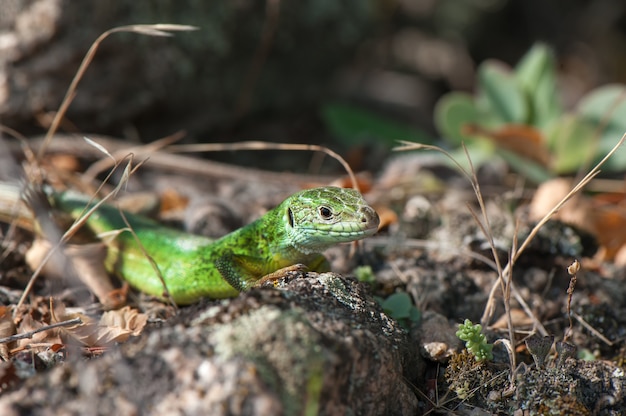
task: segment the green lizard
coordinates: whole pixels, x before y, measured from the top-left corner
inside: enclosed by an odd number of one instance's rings
[[[290,196],[274,209],[252,223],[217,240],[213,240],[163,226],[146,218],[130,214],[124,214],[142,245],[158,266],[169,293],[177,304],[190,304],[204,297],[217,298],[232,297],[254,285],[261,278],[282,268],[296,264],[303,264],[313,271],[328,271],[328,262],[320,253],[336,243],[355,241],[372,235],[377,231],[379,220],[377,213],[367,204],[357,190],[329,187],[322,187],[301,191]],[[106,265],[109,270],[118,274],[132,286],[141,291],[154,296],[164,296],[164,286],[130,231],[123,231],[110,241]],[[117,208],[103,204],[88,218],[86,226],[98,235],[127,228]],[[52,205],[75,218],[83,212],[87,204],[86,197],[68,192],[52,196]]]

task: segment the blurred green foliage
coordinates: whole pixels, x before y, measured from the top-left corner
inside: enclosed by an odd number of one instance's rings
[[[461,145],[466,146],[475,168],[497,157],[502,158],[514,169],[532,181],[539,183],[558,175],[573,173],[601,160],[626,131],[626,86],[622,84],[610,84],[594,89],[584,96],[574,108],[566,111],[560,101],[561,95],[557,78],[557,66],[553,51],[547,45],[535,44],[513,69],[496,60],[487,60],[478,67],[475,94],[453,91],[443,96],[436,105],[434,117],[435,124],[442,138],[454,149],[452,153],[456,160],[467,166]],[[347,147],[373,142],[390,149],[400,141],[432,143],[432,139],[426,134],[404,123],[394,121],[371,111],[347,104],[330,103],[321,108],[321,117],[329,131]],[[602,168],[606,171],[626,171],[626,153],[622,152],[614,155]]]
[[[429,143],[433,140],[426,134],[406,124],[394,121],[371,111],[350,104],[330,103],[323,106],[321,110],[321,117],[329,131],[346,147],[357,146],[368,142],[374,142],[390,149],[401,141],[407,141],[425,143]]]
[[[530,179],[539,182],[560,174],[572,173],[578,169],[600,160],[617,142],[626,131],[626,86],[619,84],[608,85],[595,89],[584,96],[573,110],[565,111],[559,100],[556,63],[553,52],[546,45],[538,44],[530,49],[513,70],[495,60],[486,60],[478,67],[476,91],[475,95],[459,92],[451,92],[440,99],[435,109],[435,123],[443,138],[454,146],[466,145],[475,167],[496,155],[501,156],[516,170]],[[626,170],[626,155],[616,154],[602,169],[611,171]]]

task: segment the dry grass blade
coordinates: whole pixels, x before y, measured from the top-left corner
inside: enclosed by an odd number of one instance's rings
[[[491,320],[494,308],[492,306],[497,287],[500,286],[505,296],[505,300],[507,299],[506,295],[508,290],[512,290],[515,295],[516,291],[514,286],[510,280],[512,268],[514,264],[543,226],[557,212],[577,193],[581,191],[592,179],[600,173],[600,168],[621,146],[626,138],[626,132],[616,144],[597,165],[574,186],[570,192],[546,214],[534,227],[518,249],[512,251],[509,261],[505,268],[501,269],[500,278],[495,282],[493,286],[481,320],[481,324],[485,325]],[[470,181],[479,199],[479,204],[482,198],[479,195],[480,191],[476,182],[474,184],[475,176],[471,175],[460,166],[447,152],[435,146],[411,143],[409,142],[402,142],[403,145],[394,150],[409,150],[424,149],[440,151],[449,158]],[[546,331],[541,327],[540,333]],[[518,301],[522,300],[521,297],[516,297]],[[505,301],[505,307],[508,302]],[[525,305],[525,301],[521,304]],[[502,287],[503,284],[507,286]]]
[[[499,258],[484,200],[471,158],[465,146],[463,148],[470,167],[470,172],[468,172],[446,151],[436,146],[411,143],[402,141],[402,146],[393,150],[407,150],[422,149],[435,150],[443,154],[456,165],[459,170],[467,177],[473,189],[480,208],[482,219],[468,206],[470,213],[486,238],[492,252],[498,275],[497,284],[499,284],[505,299],[504,306],[507,319],[510,342],[514,342],[514,330],[511,317],[510,304],[509,300],[510,296],[512,283],[509,276],[504,274]],[[516,366],[515,353],[511,357],[511,375],[513,374],[513,370]],[[530,311],[530,307],[524,309]],[[485,322],[481,323],[486,326]],[[521,299],[520,295],[517,299]],[[537,319],[532,316],[535,321]]]
[[[25,301],[38,277],[41,273],[46,263],[54,256],[58,254],[64,245],[85,223],[88,218],[105,202],[116,195],[123,186],[124,187],[129,176],[142,165],[140,163],[131,169],[132,161],[132,155],[129,155],[129,161],[125,168],[125,172],[119,183],[110,193],[106,195],[90,209],[81,215],[63,235],[58,238],[54,238],[54,243],[50,250],[43,259],[41,263],[33,273],[14,311],[18,311]],[[110,177],[116,171],[113,168],[100,186],[99,190],[105,185]],[[120,164],[124,162],[122,160]]]
[[[117,162],[116,161],[116,160],[113,156],[105,147],[93,140],[85,136],[85,137],[82,138],[91,146],[97,149],[102,153],[112,160],[113,163]]]
[[[352,182],[354,189],[359,190],[358,183],[355,175],[347,162],[338,154],[324,146],[305,144],[278,143],[255,141],[246,141],[235,143],[216,143],[188,145],[176,145],[167,147],[166,150],[172,152],[198,152],[221,151],[246,150],[268,150],[272,149],[281,150],[310,151],[315,151],[322,152],[330,156],[339,162],[344,167]]]
[[[626,132],[617,143],[597,165],[574,186],[568,194],[563,198],[535,225],[518,250],[513,255],[509,263],[505,268],[503,272],[510,276],[512,266],[526,248],[544,225],[576,194],[582,190],[592,179],[600,173],[600,168],[621,146],[626,138]],[[490,321],[492,314],[490,310],[486,309],[484,313],[481,321],[486,322]],[[494,291],[493,289],[490,298],[493,296]]]
[[[92,139],[84,138],[87,142],[107,156],[107,157],[94,163],[83,173],[83,177],[86,182],[90,182],[95,180],[96,176],[105,170],[114,166],[119,158],[121,158],[130,153],[136,153],[146,155],[148,155],[176,142],[185,137],[185,132],[181,131],[147,144],[143,145],[126,148],[111,153],[103,145]]]
[[[99,207],[110,199],[116,196],[123,187],[125,187],[127,182],[130,177],[142,164],[144,162],[141,162],[132,168],[133,155],[128,155],[129,161],[125,166],[123,173],[117,186],[112,191],[107,194],[89,209],[82,213],[80,217],[72,225],[66,232],[63,237],[66,240],[72,236],[84,225],[87,220]],[[116,165],[102,183],[96,192],[96,194],[102,189],[118,166],[120,166],[123,161]],[[88,203],[88,206],[95,199],[95,195]]]
[[[562,208],[564,204],[568,201],[577,193],[581,190],[596,176],[600,173],[600,168],[621,146],[626,138],[626,133],[624,133],[620,140],[617,143],[607,154],[588,174],[584,176],[570,192],[557,204],[539,221],[530,234],[521,246],[518,255],[524,250],[540,229],[552,216]]]
[[[101,34],[94,42],[83,59],[74,77],[58,110],[55,115],[50,127],[47,132],[43,145],[41,146],[37,155],[38,159],[44,154],[47,144],[52,138],[56,132],[62,120],[75,96],[77,87],[87,68],[92,61],[100,44],[111,34],[123,32],[137,33],[152,36],[171,36],[167,31],[186,31],[197,30],[198,28],[186,25],[166,24],[155,24],[153,25],[134,25],[122,26],[111,29]]]
[[[167,299],[176,311],[178,309],[176,304],[169,291],[167,285],[158,265],[154,260],[148,253],[143,244],[133,229],[131,225],[128,221],[123,211],[119,209],[119,212],[123,220],[126,225],[128,230],[132,235],[137,245],[141,251],[143,255],[149,262],[152,268],[159,279],[163,287],[163,297]]]
[[[613,346],[615,342],[613,342],[607,338],[601,333],[591,325],[587,322],[585,321],[583,317],[576,313],[571,314],[583,327],[589,331],[595,336],[601,340],[607,345],[609,346]]]
[[[71,244],[64,246],[63,255],[66,256],[76,272],[76,278],[89,289],[106,309],[116,308],[125,301],[116,290],[111,281],[105,266],[105,260],[107,252],[106,247],[103,243],[96,243],[75,245]],[[47,240],[36,238],[24,257],[31,270],[36,270],[53,245]],[[44,267],[43,271],[48,278],[63,279],[67,276],[67,271],[64,267],[60,267],[56,262],[48,262]]]
[[[30,221],[32,214],[23,203],[22,198],[22,187],[17,185],[23,176],[23,170],[18,164],[12,155],[5,140],[0,136],[0,179],[8,181],[5,183],[0,183],[0,207],[3,207],[0,218],[10,223],[9,227],[0,242],[3,249],[0,255],[0,263],[8,256],[14,247],[13,238],[16,228],[27,225]],[[0,132],[5,132],[20,140],[26,156],[32,160],[32,153],[28,147],[26,137],[14,130],[0,125]]]
[[[188,25],[175,24],[163,23],[158,24],[142,25],[134,25],[129,27],[141,28],[146,27],[161,31],[175,32],[178,31],[195,31],[200,29],[196,26]]]

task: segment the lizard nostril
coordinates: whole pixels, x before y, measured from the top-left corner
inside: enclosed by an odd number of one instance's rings
[[[380,221],[378,215],[374,209],[368,206],[364,206],[359,209],[361,216],[361,222],[365,224],[370,223],[373,228],[378,227]]]

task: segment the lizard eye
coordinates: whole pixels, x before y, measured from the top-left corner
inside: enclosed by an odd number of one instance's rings
[[[294,225],[294,217],[293,212],[291,208],[288,208],[287,210],[289,225],[291,227],[295,226]]]
[[[320,216],[324,219],[328,219],[332,218],[332,210],[329,208],[325,206],[321,206],[320,208],[319,206],[319,212]]]

